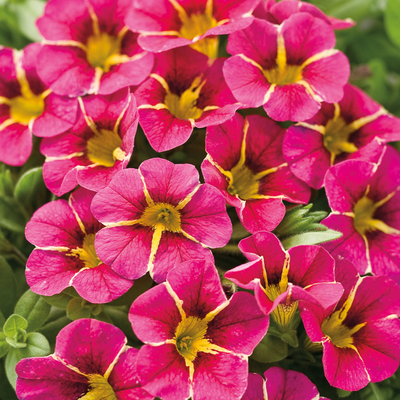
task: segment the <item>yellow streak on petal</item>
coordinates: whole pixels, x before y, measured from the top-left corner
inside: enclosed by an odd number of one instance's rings
[[[237,56],[241,58],[245,61],[251,64],[262,71],[262,72],[264,71],[262,67],[256,62],[243,54],[238,54]]]
[[[178,15],[180,19],[182,22],[186,19],[189,17],[188,16],[184,8],[175,0],[168,0],[178,13]]]
[[[87,46],[80,42],[75,41],[71,40],[56,40],[58,41],[43,40],[42,43],[44,45],[48,45],[67,46],[80,47],[83,51],[87,52]]]
[[[126,105],[119,116],[118,117],[118,118],[113,129],[113,131],[117,136],[120,124],[124,115],[125,115],[126,111],[128,108],[131,102],[131,97],[129,94],[128,99],[128,101]]]
[[[169,108],[163,103],[159,103],[155,105],[142,105],[137,108],[139,109],[152,109],[156,110],[167,109]]]
[[[5,97],[0,96],[0,104],[4,104],[9,105],[10,103],[10,99],[9,99]]]
[[[17,122],[13,120],[15,119],[10,118],[4,121],[0,124],[0,132],[2,131],[9,126]]]
[[[372,122],[378,118],[383,115],[388,115],[388,113],[382,106],[377,112],[373,114],[359,119],[354,121],[348,125],[351,129],[351,133],[359,129],[365,125],[371,122]]]
[[[282,272],[281,278],[279,283],[280,293],[285,293],[288,287],[288,275],[290,267],[290,258],[289,253],[285,251],[285,259],[283,267]]]
[[[330,57],[338,53],[340,51],[336,49],[328,49],[314,55],[306,60],[301,66],[302,69],[312,63],[320,60],[326,58]]]
[[[204,108],[203,111],[203,112],[208,111],[219,109],[221,107],[215,106],[208,106]]]
[[[363,234],[361,235],[364,241],[366,248],[367,270],[366,268],[365,274],[370,273],[372,273],[372,265],[371,261],[369,244],[368,239],[365,234]]]
[[[74,208],[72,204],[72,200],[74,199],[74,193],[72,193],[68,201],[68,203],[70,207],[73,212],[75,217],[82,232],[86,235],[86,232],[85,227],[82,221],[77,212]]]
[[[92,24],[93,32],[95,36],[100,36],[101,34],[98,18],[94,11],[94,10],[91,4],[87,1],[85,1],[85,4],[89,12],[90,16],[92,20]]]
[[[60,247],[54,246],[48,246],[46,247],[36,247],[36,249],[47,251],[51,251],[66,252],[70,251],[70,248],[66,247],[64,247],[58,246]]]
[[[272,94],[275,90],[276,86],[276,84],[271,84],[271,85],[268,90],[264,97],[263,102],[263,104],[266,104],[269,100]]]
[[[140,219],[136,219],[138,220],[123,221],[110,223],[106,223],[102,224],[105,225],[105,229],[108,228],[112,228],[120,226],[131,226],[140,223]]]
[[[149,31],[145,32],[141,32],[141,36],[176,36],[180,37],[180,36],[179,32],[175,31]]]
[[[304,87],[305,87],[307,94],[313,98],[316,101],[320,103],[323,102],[323,99],[318,95],[314,92],[310,84],[307,82],[303,80],[301,80],[295,83],[302,85]]]
[[[151,76],[150,77],[158,81],[166,91],[168,93],[170,93],[169,85],[168,84],[164,78],[157,74],[153,73],[149,75]]]
[[[300,126],[305,127],[305,128],[314,130],[322,134],[322,135],[325,134],[325,126],[321,125],[314,125],[304,122],[299,122],[295,125],[298,126]]]
[[[153,206],[155,203],[151,197],[147,189],[146,183],[144,178],[142,174],[141,173],[140,169],[138,169],[139,174],[143,184],[144,188],[144,193],[146,201],[149,206]]]
[[[83,115],[86,123],[89,128],[91,129],[94,134],[100,135],[100,133],[97,128],[93,120],[90,116],[87,115],[83,101],[81,97],[78,97],[78,102]]]
[[[175,302],[176,306],[177,307],[182,319],[186,319],[186,314],[182,307],[183,301],[179,299],[178,295],[175,293],[168,281],[167,281],[163,283],[165,286],[168,292]]]
[[[46,162],[49,162],[63,160],[71,159],[76,157],[80,157],[84,155],[84,152],[77,152],[68,155],[56,157],[46,157]]]
[[[175,208],[176,210],[180,210],[184,208],[190,201],[194,195],[199,189],[201,185],[199,183],[193,190],[193,191],[186,196],[183,200],[181,200]]]
[[[284,167],[288,166],[288,164],[286,163],[282,163],[282,164],[276,167],[270,168],[264,171],[262,171],[254,175],[254,179],[259,180],[268,175],[275,172]]]
[[[104,72],[102,68],[98,67],[96,67],[95,70],[95,74],[92,82],[91,83],[88,93],[91,94],[98,94],[98,93],[100,86],[101,79]]]
[[[277,30],[277,54],[276,63],[279,71],[283,71],[286,69],[287,65],[287,58],[285,45],[284,38],[282,34],[282,29],[283,25],[279,25],[278,29]]]
[[[148,263],[148,270],[150,274],[150,275],[153,279],[154,260],[159,247],[160,242],[162,234],[165,230],[161,227],[156,227],[156,228],[152,237],[151,248],[151,250]]]

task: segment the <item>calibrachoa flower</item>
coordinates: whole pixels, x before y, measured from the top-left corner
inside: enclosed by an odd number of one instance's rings
[[[223,72],[227,83],[237,100],[248,107],[258,107],[262,105],[271,118],[278,121],[303,121],[310,118],[318,112],[323,101],[330,103],[339,102],[343,96],[343,87],[347,82],[350,73],[349,62],[343,53],[334,49],[335,37],[333,30],[326,22],[307,13],[296,13],[287,18],[279,26],[257,18],[247,29],[229,35],[227,51],[234,56],[225,61]]]
[[[162,52],[173,48],[190,45],[194,49],[203,53],[212,58],[217,58],[219,41],[218,35],[224,35],[248,27],[253,20],[251,13],[260,0],[197,0],[193,1],[181,0],[137,0],[127,17],[126,22],[130,29],[141,33],[138,40],[139,44],[146,50],[154,52]]]
[[[140,84],[149,74],[153,66],[153,55],[144,51],[137,43],[137,34],[130,32],[124,23],[124,19],[131,5],[131,1],[123,0],[113,0],[109,1],[97,0],[52,0],[47,3],[44,16],[37,20],[37,26],[45,41],[39,56],[37,66],[39,75],[44,82],[49,85],[54,92],[62,95],[77,96],[88,94],[110,94],[122,88]]]
[[[18,363],[16,370],[18,376],[16,390],[19,400],[45,400],[49,399],[66,400],[82,400],[105,399],[114,400],[137,399],[149,400],[155,398],[142,388],[138,381],[136,369],[137,349],[128,347],[126,338],[121,330],[107,323],[91,319],[81,319],[71,323],[60,331],[57,336],[54,354],[47,357],[25,358]]]
[[[314,188],[318,189],[323,186],[324,177],[326,172],[332,165],[350,158],[360,158],[364,154],[361,150],[376,137],[380,138],[382,142],[387,142],[400,140],[400,119],[391,115],[380,105],[374,101],[361,90],[351,85],[345,85],[344,90],[344,97],[339,103],[331,104],[323,103],[321,109],[313,118],[290,127],[285,136],[283,144],[283,153],[293,173]]]
[[[197,258],[213,260],[212,252],[206,247],[216,248],[225,246],[231,237],[232,226],[226,211],[224,199],[216,189],[207,184],[199,184],[199,175],[195,167],[189,164],[176,165],[164,159],[155,158],[143,162],[138,169],[129,169],[119,172],[105,189],[101,190],[95,197],[92,204],[92,211],[98,220],[105,224],[106,228],[96,235],[96,251],[102,261],[110,265],[116,272],[129,279],[137,279],[148,271],[157,283],[165,281],[167,273],[176,263]]]
[[[282,143],[285,131],[279,125],[267,118],[255,115],[244,118],[236,113],[233,118],[218,126],[207,128],[206,145],[207,157],[202,166],[202,171],[206,182],[218,188],[230,205],[234,206],[243,225],[247,230],[253,233],[263,230],[273,230],[284,217],[285,209],[282,199],[297,203],[305,203],[309,200],[310,192],[309,186],[295,177],[290,171],[282,155]]]
[[[207,57],[189,48],[181,48],[166,52],[156,56],[156,67],[149,79],[140,86],[135,92],[135,96],[138,102],[140,124],[152,147],[159,152],[169,150],[183,144],[189,139],[194,127],[200,128],[221,123],[232,117],[240,105],[235,99],[226,84],[222,74],[223,57],[214,61],[211,66]]]
[[[365,387],[369,382],[379,382],[391,376],[399,366],[400,360],[400,321],[398,317],[400,313],[400,295],[397,284],[386,277],[368,277],[360,278],[351,263],[346,260],[340,260],[337,264],[336,274],[337,280],[343,284],[345,291],[337,306],[324,310],[309,304],[300,305],[300,311],[306,331],[312,342],[322,344],[323,350],[323,361],[325,376],[331,385],[351,392]]]
[[[385,145],[381,160],[376,164],[371,163],[360,160],[349,160],[334,166],[327,172],[325,180],[326,194],[333,213],[322,223],[329,228],[343,232],[343,236],[331,242],[324,243],[323,246],[335,256],[340,255],[350,260],[361,274],[372,272],[377,275],[387,275],[400,283],[400,181],[400,155],[395,149]]]
[[[129,318],[135,333],[145,344],[139,351],[137,362],[137,369],[141,383],[152,394],[166,400],[182,400],[190,397],[194,400],[232,399],[240,399],[246,389],[248,377],[248,357],[265,334],[268,328],[268,318],[261,313],[252,294],[243,292],[235,293],[228,301],[223,291],[217,271],[212,263],[202,260],[184,262],[171,270],[168,274],[166,282],[149,290],[134,301],[130,310]]]
[[[32,144],[32,133],[40,137],[52,136],[62,133],[71,127],[76,120],[77,106],[76,100],[60,97],[51,92],[38,76],[35,67],[37,55],[41,48],[40,44],[29,44],[23,51],[6,48],[0,48],[0,161],[17,166],[23,165],[31,154]]]
[[[95,193],[82,188],[80,188],[70,195],[69,202],[62,200],[57,200],[46,204],[36,211],[27,225],[25,233],[28,241],[37,246],[28,259],[26,271],[27,282],[33,292],[41,295],[50,296],[57,294],[69,286],[73,286],[81,297],[92,303],[106,303],[121,296],[132,286],[133,282],[118,275],[107,265],[101,262],[97,256],[94,246],[95,235],[103,227],[93,216],[90,210],[90,205]]]
[[[242,400],[323,400],[324,398],[319,396],[318,390],[314,384],[303,374],[297,371],[285,370],[279,367],[271,367],[264,374],[266,380],[264,381],[260,375],[252,373],[249,374],[249,381],[248,386]]]
[[[302,1],[292,0],[284,0],[277,3],[273,0],[266,1],[261,1],[255,10],[253,14],[255,17],[267,20],[269,22],[276,24],[280,24],[291,15],[296,13],[303,12],[310,14],[315,17],[319,18],[331,25],[333,29],[338,30],[351,28],[356,23],[351,19],[349,18],[342,20],[330,16],[326,16],[320,9],[313,5]]]
[[[127,88],[108,96],[94,95],[82,98],[78,98],[80,106],[76,123],[69,131],[56,137],[43,139],[40,149],[46,158],[43,168],[44,181],[49,189],[58,197],[70,191],[78,184],[90,190],[97,191],[105,187],[116,173],[127,166],[132,154],[138,121],[138,117],[135,98]]]
[[[245,289],[253,290],[260,309],[267,315],[271,314],[278,325],[284,328],[288,328],[297,309],[299,301],[309,302],[325,308],[337,303],[343,292],[342,284],[335,282],[335,261],[321,246],[297,246],[285,251],[282,245],[274,234],[267,232],[259,232],[239,242],[239,248],[249,260],[249,262],[226,272],[225,277]]]

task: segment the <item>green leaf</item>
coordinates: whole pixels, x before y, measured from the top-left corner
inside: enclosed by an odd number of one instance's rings
[[[91,314],[91,309],[83,299],[79,298],[74,298],[72,299],[71,299],[67,307],[67,315],[72,321],[83,318],[90,318]]]
[[[289,330],[291,331],[282,334],[280,339],[287,343],[291,346],[295,348],[297,348],[299,344],[299,342],[297,336],[297,331],[295,330]]]
[[[50,343],[55,344],[56,337],[61,329],[67,325],[72,321],[64,314],[64,315],[55,320],[48,322],[44,325],[41,327],[39,331],[48,339]]]
[[[35,24],[36,19],[43,14],[45,5],[44,1],[36,0],[27,0],[22,4],[17,4],[13,5],[13,11],[15,12],[17,19],[19,28],[25,36],[33,41],[41,41],[42,39],[37,28]]]
[[[337,388],[336,390],[337,392],[338,397],[343,398],[345,398],[351,395],[353,393],[350,391],[346,391],[342,389]]]
[[[342,233],[329,229],[328,230],[319,232],[307,232],[297,235],[291,236],[281,241],[283,245],[286,250],[295,246],[304,245],[313,245],[333,240],[340,238],[342,235]]]
[[[6,169],[0,173],[0,193],[6,196],[11,196],[13,195],[14,187],[14,183],[10,170]]]
[[[19,349],[11,348],[6,358],[5,366],[7,378],[15,390],[17,375],[15,371],[15,367],[20,360],[24,358],[31,357],[38,357],[45,356],[50,354],[50,346],[46,338],[40,333],[35,332],[28,335],[26,343],[27,345],[24,349]]]
[[[4,334],[10,338],[14,338],[14,336],[18,334],[18,330],[21,329],[26,330],[28,325],[28,323],[25,318],[21,317],[20,315],[14,314],[7,319],[7,320],[4,325],[3,330]]]
[[[66,293],[62,292],[62,293],[51,296],[41,296],[45,302],[46,302],[52,306],[62,309],[67,309],[68,304],[73,297]]]
[[[28,327],[27,331],[31,332],[36,330],[44,324],[48,317],[51,309],[51,307],[41,296],[34,293],[29,289],[19,300],[15,308],[15,313],[16,313],[22,316],[26,319],[28,323]]]
[[[21,211],[19,203],[13,198],[2,195],[0,195],[0,227],[7,229],[14,232],[23,233],[24,231],[27,220],[26,216]]]
[[[275,336],[267,334],[258,345],[251,356],[256,361],[264,363],[271,363],[276,362],[282,360],[287,357],[288,353],[288,349],[287,344],[280,339]]]
[[[400,0],[389,0],[384,14],[385,29],[389,37],[396,46],[400,47]]]
[[[4,258],[0,256],[0,310],[5,317],[7,317],[12,314],[15,303],[17,299],[16,295],[17,291],[17,282],[14,273],[12,269]]]
[[[0,328],[2,331],[5,322],[6,320],[2,312],[0,310]]]
[[[43,192],[42,198],[46,196],[46,187],[44,183],[42,172],[42,167],[38,167],[30,170],[26,172],[22,175],[18,181],[15,186],[14,193],[14,197],[20,201],[22,205],[26,207],[36,202]]]
[[[13,338],[7,337],[6,336],[6,341],[11,347],[16,348],[24,348],[28,345],[25,342],[19,341]],[[25,336],[26,338],[26,334],[25,332]]]
[[[4,357],[8,352],[10,348],[10,346],[7,342],[6,340],[7,336],[2,332],[0,332],[0,358]]]

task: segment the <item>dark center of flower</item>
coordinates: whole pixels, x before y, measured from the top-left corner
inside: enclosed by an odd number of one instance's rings
[[[88,392],[83,396],[78,399],[80,400],[117,400],[115,393],[111,385],[107,381],[104,377],[98,374],[92,374],[94,375],[89,375],[88,380],[89,385]]]
[[[180,322],[176,330],[174,339],[176,343],[176,347],[179,353],[187,360],[191,362],[196,358],[198,351],[208,350],[210,347],[210,342],[206,339],[204,337],[207,331],[207,322],[197,317],[190,316],[192,317],[185,318]]]
[[[145,226],[150,226],[156,229],[161,229],[162,231],[181,232],[181,220],[179,211],[175,207],[170,204],[166,203],[157,203],[146,208],[139,222]]]
[[[197,108],[197,102],[200,95],[201,90],[205,83],[205,81],[202,82],[200,77],[196,77],[190,87],[186,90],[180,95],[175,94],[168,91],[165,98],[164,102],[165,104],[173,115],[180,119],[188,120],[191,119],[195,120],[201,117],[203,110]]]
[[[252,198],[258,194],[259,187],[259,183],[257,179],[255,174],[246,166],[240,163],[231,169],[232,178],[227,189],[228,193],[232,195],[236,195],[243,200],[247,200]]]
[[[296,83],[302,79],[302,66],[293,65],[289,65],[285,63],[286,64],[282,66],[277,64],[273,69],[268,70],[264,70],[263,73],[268,82],[272,84],[280,85],[284,85]]]
[[[92,138],[88,140],[87,147],[87,155],[90,160],[94,163],[104,166],[109,167],[113,167],[116,161],[117,160],[122,161],[127,154],[119,147],[122,145],[122,140],[120,136],[116,133],[112,131],[102,129],[96,132]]]
[[[100,260],[97,256],[94,245],[95,238],[95,234],[89,234],[85,236],[81,248],[72,249],[71,251],[72,255],[78,256],[84,263],[86,268],[94,268],[101,264]]]
[[[87,59],[91,66],[101,68],[104,72],[108,72],[111,66],[115,64],[113,61],[114,56],[119,56],[121,49],[121,39],[116,36],[111,36],[104,32],[90,36],[86,45],[87,47]]]
[[[43,114],[44,108],[44,100],[42,96],[37,96],[32,93],[29,97],[19,96],[10,99],[6,102],[10,107],[10,117],[16,122],[24,125],[28,125],[31,119],[39,116]]]

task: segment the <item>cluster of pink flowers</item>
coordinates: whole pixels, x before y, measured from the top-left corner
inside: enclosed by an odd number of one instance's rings
[[[17,365],[17,394],[20,399],[139,399],[192,400],[221,399],[237,400],[320,399],[317,387],[304,374],[276,367],[266,370],[265,378],[249,372],[248,359],[273,324],[284,335],[294,330],[296,314],[301,316],[308,338],[305,346],[322,351],[325,377],[332,386],[353,391],[390,377],[400,364],[400,153],[385,143],[400,140],[400,121],[348,81],[351,68],[345,55],[335,48],[335,29],[348,29],[355,23],[331,18],[312,5],[295,0],[274,1],[256,0],[50,0],[37,24],[44,41],[18,50],[0,49],[0,137],[0,161],[17,167],[26,163],[32,149],[32,134],[42,138],[40,149],[45,158],[42,172],[46,186],[56,196],[71,195],[46,204],[36,211],[26,227],[26,239],[36,247],[27,261],[26,278],[32,292],[50,297],[72,286],[85,301],[103,305],[125,294],[137,280],[148,272],[155,284],[132,303],[128,317],[137,338],[145,344],[138,350],[128,346],[123,332],[108,323],[87,319],[77,320],[60,331],[53,355],[23,360]],[[339,239],[319,245],[303,245],[286,249],[272,232],[284,218],[288,203],[308,204],[313,190],[324,187],[332,213],[321,223],[343,234]],[[234,207],[241,224],[249,234],[237,246],[249,261],[227,271],[224,277],[244,290],[231,295],[224,291],[212,249],[224,248],[230,241],[233,227],[226,205]],[[168,151],[183,147],[196,128],[206,128],[204,148],[207,155],[201,165],[204,184],[195,165],[168,162]],[[161,156],[143,161],[138,168],[129,168],[139,123],[150,146]],[[222,35],[228,35],[227,51],[232,57],[218,57]],[[287,129],[280,126],[280,120],[294,123]],[[255,116],[242,109],[260,108]]]

